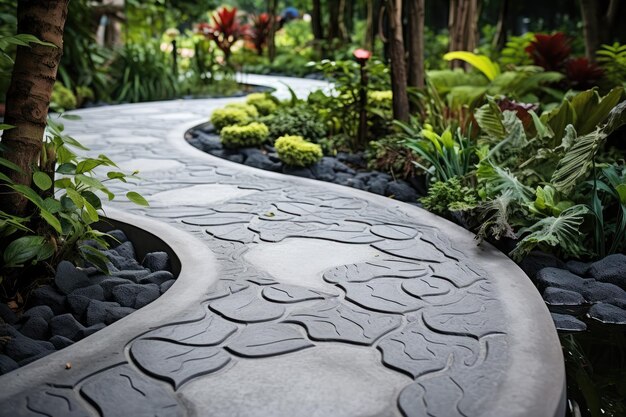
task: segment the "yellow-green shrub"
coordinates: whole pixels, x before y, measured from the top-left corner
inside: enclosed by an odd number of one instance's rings
[[[388,90],[384,90],[382,91],[372,91],[368,92],[368,101],[370,105],[377,108],[386,109],[392,109],[392,91]]]
[[[264,143],[269,138],[269,130],[265,124],[257,122],[253,122],[247,125],[239,125],[227,126],[222,129],[220,133],[222,143],[225,147],[232,148],[249,147],[258,146]]]
[[[285,164],[290,166],[303,167],[311,165],[320,160],[323,156],[321,146],[307,141],[300,136],[285,135],[277,139],[274,145],[281,161]]]
[[[277,110],[277,105],[268,95],[261,93],[254,93],[247,96],[246,103],[255,107],[261,115],[268,115],[272,113]]]
[[[221,131],[224,127],[243,124],[249,122],[250,118],[244,110],[236,108],[222,108],[214,111],[211,116],[211,122],[214,126],[217,131]]]
[[[54,111],[61,112],[74,109],[77,107],[77,101],[76,97],[72,91],[59,82],[56,82],[53,87],[53,89],[50,101],[50,106]]]
[[[252,119],[257,118],[259,115],[258,111],[256,107],[250,104],[242,103],[231,103],[226,105],[226,108],[233,108],[242,110]]]

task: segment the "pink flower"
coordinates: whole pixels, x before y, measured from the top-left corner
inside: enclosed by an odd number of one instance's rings
[[[359,63],[363,65],[363,64],[371,58],[372,54],[371,52],[365,49],[356,49],[353,53],[353,55]]]

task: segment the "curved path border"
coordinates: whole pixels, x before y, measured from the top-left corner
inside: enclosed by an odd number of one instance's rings
[[[105,153],[126,169],[140,169],[143,177],[136,188],[152,202],[149,210],[114,201],[114,206],[136,214],[130,222],[163,238],[180,257],[183,268],[175,285],[157,301],[77,344],[0,378],[0,415],[101,416],[237,416],[514,416],[551,417],[564,415],[564,369],[560,345],[548,311],[532,283],[515,264],[488,244],[477,246],[470,232],[419,208],[346,187],[256,170],[207,155],[186,144],[182,137],[188,128],[205,121],[212,110],[236,99],[216,99],[115,106],[79,111],[83,120],[67,123],[67,130],[96,153]],[[247,82],[273,86],[283,98],[289,92],[275,77],[248,76]],[[284,78],[299,96],[326,83]],[[112,189],[121,194],[131,186],[123,185]]]

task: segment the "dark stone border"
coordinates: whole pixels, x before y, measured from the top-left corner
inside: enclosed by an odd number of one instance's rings
[[[189,311],[194,306],[199,305],[206,291],[218,278],[217,263],[213,254],[204,244],[189,234],[166,224],[143,217],[126,213],[112,208],[104,208],[108,219],[102,222],[104,228],[122,228],[136,246],[138,254],[157,248],[170,254],[173,272],[179,272],[176,282],[171,288],[154,302],[94,334],[64,349],[0,377],[0,402],[3,406],[0,415],[17,415],[4,407],[12,401],[11,397],[28,392],[42,383],[58,381],[64,386],[70,386],[90,376],[96,369],[104,370],[127,361],[126,345],[141,334],[164,325],[169,317]],[[14,404],[16,408],[13,412],[19,410],[19,404]]]

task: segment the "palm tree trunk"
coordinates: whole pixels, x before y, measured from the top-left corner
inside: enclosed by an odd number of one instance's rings
[[[408,40],[407,44],[408,52],[408,85],[412,87],[424,88],[424,25],[425,7],[424,0],[409,0],[407,13],[408,23]]]
[[[268,0],[268,13],[270,17],[270,23],[268,37],[268,57],[271,63],[273,62],[276,56],[276,52],[275,35],[277,28],[277,0]]]
[[[30,186],[32,182],[33,167],[38,166],[46,124],[50,99],[56,78],[58,66],[63,52],[63,36],[65,21],[67,17],[69,0],[19,0],[17,10],[18,34],[31,34],[42,40],[56,45],[56,47],[33,44],[29,47],[18,46],[11,79],[6,98],[5,123],[15,127],[3,133],[2,144],[6,149],[1,155],[21,168],[21,173],[11,171],[5,172],[15,183]],[[3,209],[12,214],[20,215],[24,213],[28,201],[17,194],[12,194],[7,198],[2,199]]]
[[[407,76],[403,35],[402,16],[402,0],[388,0],[387,5],[390,30],[389,42],[390,50],[391,77],[393,97],[393,113],[395,119],[406,122],[409,120],[409,107],[407,89]]]

